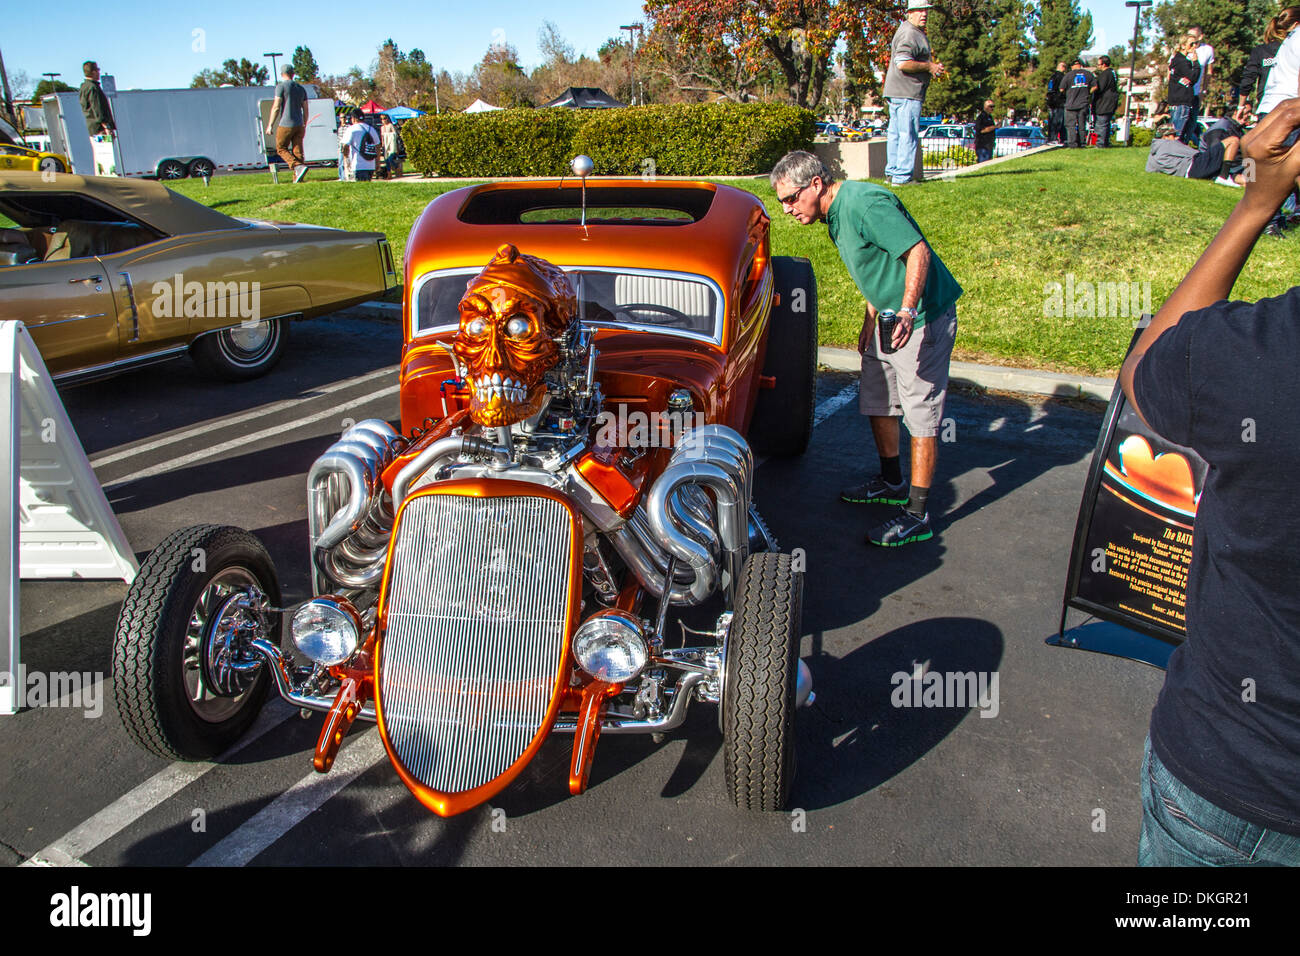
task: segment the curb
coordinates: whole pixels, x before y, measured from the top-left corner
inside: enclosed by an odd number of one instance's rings
[[[953,361],[950,365],[950,377],[952,381],[983,388],[1109,403],[1115,384],[1114,379]],[[402,319],[402,304],[371,300],[334,313],[339,316],[400,324]],[[861,368],[861,356],[854,350],[831,347],[818,347],[818,364],[834,370],[856,372]]]
[[[954,361],[950,363],[950,380],[982,388],[1094,401],[1104,403],[1109,403],[1116,380],[1098,377]],[[817,359],[821,365],[835,370],[857,372],[861,366],[861,356],[854,350],[820,346]]]

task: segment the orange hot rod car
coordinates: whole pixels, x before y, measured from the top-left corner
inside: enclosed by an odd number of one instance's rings
[[[597,740],[603,734],[664,733],[680,726],[692,701],[718,706],[729,795],[742,808],[775,810],[787,803],[793,769],[795,711],[811,698],[811,676],[800,659],[802,567],[778,548],[752,499],[755,454],[801,454],[813,425],[817,316],[815,280],[807,260],[771,256],[766,209],[747,191],[711,183],[592,179],[576,160],[577,178],[470,186],[446,193],[426,207],[407,246],[400,431],[377,419],[354,425],[314,463],[307,481],[314,599],[286,611],[270,559],[256,538],[238,529],[206,525],[173,533],[145,562],[121,610],[114,648],[114,688],[126,728],[141,746],[166,757],[204,760],[230,746],[250,725],[270,684],[293,705],[327,712],[313,762],[327,772],[354,719],[374,720],[397,775],[423,804],[443,816],[486,802],[517,776],[552,732],[573,734],[570,792],[585,789]],[[281,620],[288,622],[293,648],[280,647]]]

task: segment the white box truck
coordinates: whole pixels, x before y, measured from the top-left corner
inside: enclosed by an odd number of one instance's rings
[[[265,121],[275,94],[273,86],[114,91],[111,76],[102,80],[116,124],[117,134],[111,138],[88,135],[76,92],[49,94],[42,99],[50,134],[79,174],[154,177],[165,180],[268,167],[268,153],[274,154],[274,135],[265,136]],[[316,99],[314,85],[304,84],[308,92],[308,126],[304,141],[304,157],[309,163],[338,160],[337,127],[332,99]]]

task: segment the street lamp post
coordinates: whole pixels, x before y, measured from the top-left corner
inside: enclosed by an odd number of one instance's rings
[[[635,106],[636,104],[636,91],[633,76],[633,59],[635,55],[636,45],[633,34],[634,33],[640,38],[644,27],[638,23],[630,25],[623,25],[618,28],[629,33],[629,43],[630,51],[628,63],[629,83],[629,96]]]
[[[1127,146],[1130,142],[1132,96],[1139,31],[1140,16],[1142,8],[1153,6],[1153,0],[1126,0],[1125,6],[1135,9],[1135,24],[1126,98],[1126,107],[1122,127],[1122,138]]]
[[[268,53],[264,53],[262,56],[272,58],[272,73],[271,80],[273,86],[277,81],[278,74],[276,70],[276,58],[284,56],[286,55],[282,52],[272,52]]]

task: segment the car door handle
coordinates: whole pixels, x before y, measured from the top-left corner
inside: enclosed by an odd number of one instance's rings
[[[104,280],[102,275],[97,275],[88,277],[68,279],[69,283],[73,284],[81,282],[92,282],[96,284],[102,284]]]

